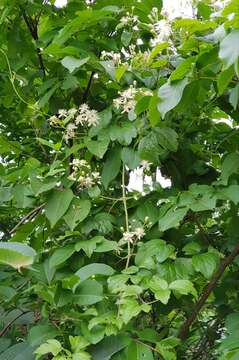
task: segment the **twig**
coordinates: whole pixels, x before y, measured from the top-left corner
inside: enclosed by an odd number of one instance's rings
[[[122,174],[122,199],[124,208],[125,216],[125,222],[126,232],[129,232],[129,222],[127,206],[127,202],[125,186],[125,167],[123,163]],[[128,268],[131,256],[131,249],[130,242],[128,239],[127,244],[127,259],[125,268],[127,269]]]
[[[88,96],[90,89],[92,83],[93,77],[95,73],[96,72],[92,71],[90,77],[86,88],[83,94],[82,99],[82,103],[85,103],[88,97]]]
[[[32,16],[28,16],[23,8],[23,7],[20,6],[20,8],[22,12],[23,18],[31,34],[32,38],[36,41],[38,41],[39,37],[38,36],[38,30],[37,28],[40,17],[34,20],[30,17]],[[46,76],[46,71],[43,60],[40,48],[37,47],[36,50],[37,55],[40,67],[41,72],[42,71],[44,79]]]
[[[15,226],[9,233],[11,236],[25,221],[33,219],[42,209],[44,207],[45,203],[44,203],[42,204],[41,205],[37,207],[32,210],[20,220],[18,224],[16,225]]]
[[[196,319],[200,311],[204,305],[208,298],[211,293],[217,284],[217,283],[223,274],[228,265],[230,265],[239,254],[239,243],[238,243],[227,257],[222,260],[217,270],[212,277],[209,283],[205,286],[199,299],[195,305],[195,306],[191,314],[186,320],[183,324],[180,330],[179,334],[179,338],[183,340],[187,338],[190,328],[193,323]]]
[[[159,358],[161,359],[159,360],[164,360],[164,359],[161,355],[159,351],[150,345],[147,344],[137,339],[133,338],[132,339],[133,341],[140,344],[145,345],[143,346],[147,347],[152,350],[152,351],[157,353]]]
[[[10,328],[14,322],[27,313],[31,312],[28,310],[29,311],[24,311],[20,314],[17,316],[12,320],[2,329],[0,333],[0,337],[4,336],[5,334]]]

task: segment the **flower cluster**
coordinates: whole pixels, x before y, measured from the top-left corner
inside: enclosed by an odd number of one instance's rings
[[[121,240],[120,241],[119,245],[121,245],[129,242],[133,244],[135,242],[138,240],[140,240],[145,236],[145,232],[143,227],[137,227],[132,231],[127,231],[123,233],[123,236]]]
[[[121,57],[121,53],[117,53],[112,51],[111,52],[107,52],[103,50],[101,53],[101,59],[103,60],[107,59],[108,60],[112,60],[115,66],[119,66],[122,62]]]
[[[148,16],[151,23],[150,25],[151,31],[154,37],[151,41],[151,46],[155,46],[159,43],[163,42],[168,41],[172,33],[171,26],[170,22],[164,19],[159,20],[159,13],[157,8],[153,8],[151,12]]]
[[[69,179],[74,181],[78,183],[78,188],[81,190],[86,188],[90,188],[98,183],[99,183],[100,177],[100,176],[99,172],[92,171],[90,164],[85,160],[83,159],[73,159],[72,163],[71,164],[73,172],[69,175]]]
[[[137,30],[138,29],[133,27],[137,27],[137,26],[139,22],[138,16],[131,14],[128,12],[127,11],[126,16],[123,16],[120,20],[120,24],[124,26],[130,26],[133,30]]]
[[[98,114],[96,110],[91,110],[87,104],[83,104],[79,107],[78,114],[75,119],[75,121],[76,125],[80,125],[79,124],[83,126],[85,125],[89,127],[94,126],[96,126],[98,123]]]
[[[113,101],[114,105],[116,108],[117,109],[122,109],[122,112],[125,113],[125,112],[127,113],[134,109],[135,105],[136,105],[135,96],[137,93],[137,89],[133,86],[131,85],[128,89],[122,92],[118,92],[120,96]]]
[[[87,104],[82,104],[78,109],[72,108],[68,110],[64,109],[59,109],[57,115],[53,115],[48,119],[50,126],[54,127],[58,127],[65,128],[64,140],[68,143],[70,138],[71,139],[75,137],[75,131],[79,125],[89,127],[98,125],[98,114],[96,110],[90,109]]]
[[[122,113],[128,113],[133,110],[134,110],[136,104],[136,100],[135,98],[137,94],[140,94],[146,96],[151,96],[152,94],[153,93],[149,90],[139,89],[135,88],[136,84],[135,82],[133,86],[132,84],[128,89],[121,92],[119,92],[119,97],[113,100],[113,103],[116,109],[121,110]]]

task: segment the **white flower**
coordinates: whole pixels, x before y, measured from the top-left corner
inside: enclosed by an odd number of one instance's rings
[[[59,118],[63,118],[67,117],[68,113],[67,110],[63,109],[59,109],[58,112],[58,114]]]
[[[138,16],[132,15],[130,15],[127,11],[126,16],[124,16],[120,19],[120,23],[124,25],[130,25],[132,26],[138,23],[139,19],[138,21]]]
[[[69,180],[76,181],[76,175],[74,171],[73,173],[71,173],[68,177]]]
[[[94,180],[98,180],[100,177],[100,173],[98,172],[92,172],[92,174],[91,174]]]
[[[154,46],[162,42],[168,41],[172,31],[171,28],[170,23],[164,19],[161,20],[153,24],[151,24],[151,30],[154,35],[154,39],[152,40],[151,41],[152,46]]]
[[[66,128],[66,133],[64,134],[64,138],[67,143],[68,143],[69,139],[71,139],[75,137],[75,129],[78,127],[73,123],[69,123]]]
[[[134,99],[134,98],[137,93],[137,89],[133,86],[131,85],[128,89],[122,92],[119,92],[120,96],[120,97],[113,100],[113,102],[114,106],[118,109],[121,109],[122,107],[122,113],[129,112],[135,108],[136,102]]]
[[[49,118],[49,122],[51,126],[55,126],[59,124],[59,120],[57,116],[54,115]]]
[[[98,114],[96,110],[90,110],[88,105],[86,104],[82,104],[79,108],[79,114],[76,118],[75,121],[76,125],[82,124],[80,125],[84,126],[82,125],[87,125],[88,127],[92,126],[96,126],[98,123]]]
[[[98,114],[96,110],[90,110],[88,113],[87,123],[89,124],[86,124],[90,127],[91,126],[97,126],[98,122]]]
[[[84,104],[80,105],[79,110],[80,113],[84,113],[88,111],[89,110],[90,110],[88,105],[86,103],[82,103]]]
[[[133,243],[134,233],[135,232],[131,232],[127,231],[129,232],[124,232],[123,235],[123,241]]]
[[[76,108],[72,108],[68,110],[68,115],[73,117],[77,112],[77,109]]]
[[[145,233],[144,228],[140,227],[137,227],[136,229],[135,227],[134,234],[138,240],[139,240],[145,236]]]
[[[126,113],[124,112],[128,113],[135,108],[136,102],[135,100],[131,100],[129,101],[125,104],[123,106],[123,113]]]

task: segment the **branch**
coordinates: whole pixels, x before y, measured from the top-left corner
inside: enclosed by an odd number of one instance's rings
[[[86,88],[83,94],[82,99],[82,103],[85,103],[89,94],[90,88],[92,83],[93,77],[95,73],[96,72],[92,71],[90,77]]]
[[[24,9],[20,6],[24,20],[31,34],[32,38],[36,41],[39,39],[38,34],[37,26],[38,26],[39,19],[41,15],[41,11],[37,19],[34,20],[31,18],[32,17],[27,15]],[[44,79],[46,76],[46,71],[43,60],[40,48],[37,47],[36,50],[37,55],[40,67],[41,72],[42,71]]]
[[[125,220],[126,232],[129,232],[129,221],[127,205],[126,189],[125,182],[125,167],[123,163],[122,176],[122,199],[124,208],[125,216]],[[125,268],[127,269],[129,265],[131,256],[131,249],[130,242],[128,239],[127,244],[127,257],[126,266]]]
[[[23,217],[20,221],[9,233],[11,236],[25,221],[29,220],[32,220],[42,209],[44,207],[45,203],[44,203],[30,211],[28,214]]]
[[[204,305],[212,291],[216,287],[217,283],[223,274],[225,270],[234,260],[239,254],[239,242],[234,248],[230,254],[222,260],[217,270],[214,274],[209,283],[205,286],[199,299],[195,305],[195,306],[191,314],[186,320],[183,324],[181,328],[179,333],[179,337],[183,340],[187,338],[190,328],[193,323],[196,319],[200,311]]]
[[[12,320],[2,329],[0,333],[0,337],[4,336],[5,334],[10,328],[14,322],[27,313],[31,312],[28,309],[27,311],[23,311],[22,313],[17,316]]]

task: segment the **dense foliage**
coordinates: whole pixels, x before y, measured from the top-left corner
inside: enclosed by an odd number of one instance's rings
[[[195,3],[195,18],[168,20],[160,0],[69,0],[67,6],[58,9],[53,1],[33,0],[0,0],[0,35],[0,156],[0,225],[1,231],[0,254],[0,360],[31,360],[35,359],[78,360],[239,359],[239,259],[239,132],[238,128],[239,110],[239,1],[233,0],[220,10],[207,0]],[[152,181],[140,192],[128,188],[130,175],[136,168]],[[157,180],[158,171],[171,181],[171,186],[164,189]]]

